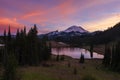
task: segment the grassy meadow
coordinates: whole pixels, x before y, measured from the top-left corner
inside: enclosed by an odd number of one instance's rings
[[[101,67],[102,61],[103,60],[96,60],[98,59],[90,60],[85,60],[85,63],[80,65],[79,60],[73,59],[69,57],[65,57],[65,60],[63,61],[58,61],[60,62],[55,61],[55,56],[53,56],[51,61],[45,62],[44,63],[48,65],[42,65],[42,64],[38,66],[31,66],[19,67],[18,70],[18,74],[20,78],[20,80],[120,80],[120,74],[118,73],[113,72],[102,66]]]

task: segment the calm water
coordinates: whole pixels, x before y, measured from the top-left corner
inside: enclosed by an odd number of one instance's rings
[[[86,59],[90,59],[91,57],[90,56],[90,52],[87,50],[79,48],[52,48],[52,54],[58,55],[57,54],[61,55],[65,55],[69,56],[73,58],[79,59],[81,55],[81,52],[83,54]],[[95,58],[102,59],[104,56],[94,52],[93,54],[93,58]]]
[[[0,44],[0,48],[2,46],[4,46],[4,44]]]

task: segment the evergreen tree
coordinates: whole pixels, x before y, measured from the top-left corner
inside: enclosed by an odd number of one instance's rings
[[[116,44],[115,42],[113,46],[112,44],[112,48],[110,45],[106,45],[105,48],[105,52],[104,56],[103,63],[106,67],[108,67],[113,70],[119,72],[120,72],[120,43],[118,40]]]
[[[69,60],[68,63],[68,67],[71,67],[71,64]]]
[[[59,61],[60,55],[59,57],[59,53],[56,57],[56,61]]]
[[[64,61],[65,57],[65,55],[61,55],[60,60],[63,61]]]
[[[17,30],[15,43],[15,49],[16,57],[19,65],[20,61],[20,43],[21,45],[20,40],[20,33],[18,28]]]
[[[116,57],[115,55],[116,62],[114,62],[115,66],[114,70],[118,71],[119,73],[120,71],[120,41],[118,41],[116,45],[116,54],[115,52]]]
[[[37,32],[37,28],[35,24],[34,27],[32,27],[29,31],[27,35],[26,32],[26,28],[25,26],[23,30],[21,30],[17,29],[16,38],[14,38],[16,39],[12,38],[10,29],[10,25],[8,31],[8,35],[6,35],[6,30],[4,33],[4,37],[5,35],[7,39],[6,42],[6,49],[5,47],[6,51],[5,49],[6,53],[6,57],[9,54],[14,53],[14,54],[16,57],[19,65],[39,65],[40,62],[44,60],[49,60],[51,56],[51,46],[50,42],[49,44],[46,43],[47,41],[46,37],[44,40],[40,40],[37,35],[38,31]]]
[[[111,49],[110,48],[106,43],[105,48],[105,52],[104,56],[103,63],[105,66],[109,66],[111,62]]]
[[[116,68],[116,61],[117,63],[116,58],[115,46],[113,44],[112,48],[112,52],[111,63],[111,67],[112,69]]]
[[[92,43],[90,46],[90,55],[92,59],[93,57],[93,51],[94,45]]]
[[[4,71],[3,76],[3,80],[16,80],[16,69],[17,61],[15,57],[16,57],[14,51],[14,47],[15,47],[13,42],[14,42],[12,38],[11,33],[10,27],[9,25],[8,34],[7,36],[6,33],[6,29],[4,32],[4,36],[5,44],[4,42],[5,46],[4,49],[5,47],[3,58],[4,62],[3,60]]]
[[[8,33],[8,41],[12,40],[11,39],[11,33],[10,26],[9,24]]]
[[[78,74],[76,66],[73,71],[73,74],[76,75]]]
[[[44,52],[44,49],[39,49],[40,45],[39,47],[39,40],[37,34],[37,28],[35,24],[34,27],[30,29],[29,33],[28,31],[28,35],[27,39],[28,37],[27,41],[29,42],[28,47],[29,45],[29,51],[28,49],[30,59],[29,57],[30,60],[29,61],[30,66],[31,65],[38,65],[40,60],[39,56],[40,54],[39,50],[43,50]],[[42,48],[42,47],[41,46],[41,48]]]
[[[26,27],[24,25],[24,34],[26,37]]]
[[[81,52],[81,54],[80,58],[79,63],[84,63],[85,59],[84,60],[84,56]]]
[[[6,30],[4,30],[4,44],[6,44],[6,38],[7,34],[6,36]]]
[[[17,80],[17,73],[16,68],[17,70],[17,64],[15,56],[12,54],[7,55],[7,56],[6,60],[7,59],[5,64],[4,65],[4,71],[3,76],[3,80]]]
[[[42,61],[49,60],[51,56],[51,44],[47,44],[47,39],[41,40],[38,38],[37,33],[38,33],[36,25],[33,26],[35,27],[32,27],[29,31],[27,35],[26,30],[25,26],[23,30],[21,30],[17,29],[16,38],[12,38],[11,34],[10,25],[9,27],[7,36],[6,33],[6,29],[4,32],[4,40],[5,48],[3,58],[4,61],[3,62],[4,69],[3,80],[17,80],[16,77],[17,74],[16,73],[17,64],[22,65],[20,66],[27,65],[40,65],[38,64]]]
[[[43,52],[43,60],[49,60],[51,56],[51,44],[50,43],[46,43],[42,46],[44,46],[43,49],[44,47]],[[46,41],[47,41],[47,40],[46,39]]]
[[[4,64],[7,53],[7,39],[6,30],[4,30],[4,49],[2,57],[1,55],[2,59],[2,63]]]
[[[13,43],[14,45],[11,33],[10,24],[8,28],[8,33],[6,42],[5,46],[6,45],[7,54],[11,54],[9,53],[12,52],[14,50],[13,46],[14,48]]]

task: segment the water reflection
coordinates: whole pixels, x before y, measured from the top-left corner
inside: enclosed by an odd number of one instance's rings
[[[90,52],[87,50],[79,48],[52,48],[52,54],[59,55],[57,54],[61,55],[65,55],[70,56],[70,57],[79,59],[82,53],[86,59],[90,59],[91,57],[90,56]],[[95,58],[102,59],[103,57],[104,56],[94,52],[93,54],[93,58]]]
[[[0,44],[0,47],[3,47],[4,45],[5,44]]]

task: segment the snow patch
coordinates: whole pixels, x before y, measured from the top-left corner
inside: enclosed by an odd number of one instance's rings
[[[72,26],[70,27],[63,32],[65,32],[69,33],[70,32],[76,32],[85,33],[89,31],[87,31],[81,27],[79,26]]]

